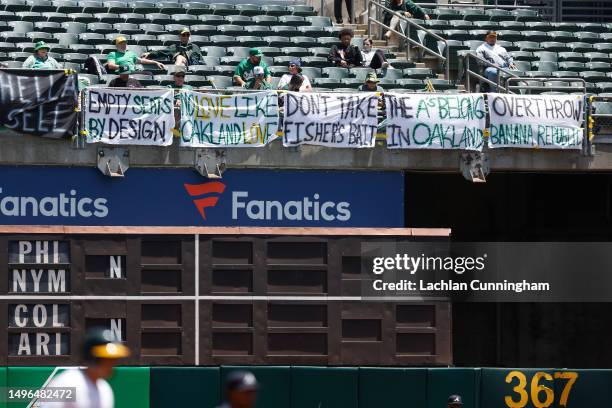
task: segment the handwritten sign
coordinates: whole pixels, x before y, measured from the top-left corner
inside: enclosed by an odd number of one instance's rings
[[[264,146],[277,137],[279,123],[278,112],[278,97],[275,91],[258,92],[242,94],[228,95],[211,94],[189,91],[184,91],[179,94],[181,106],[181,146],[192,147],[253,147]]]
[[[374,146],[378,125],[377,119],[379,98],[376,93],[356,93],[352,94],[338,93],[331,94],[286,92],[285,101],[284,137],[283,142],[284,146],[294,146],[304,144],[346,148],[370,148]]]
[[[60,138],[73,136],[76,131],[77,111],[77,74],[67,74],[62,70],[0,70],[0,125],[17,132],[52,138]]]
[[[167,146],[172,143],[172,129],[175,125],[173,109],[173,91],[169,89],[136,90],[132,89],[89,88],[85,90],[86,95],[85,110],[85,128],[87,132],[87,143],[101,142],[106,144],[121,145],[148,145]]]
[[[496,94],[488,94],[488,100],[490,115],[490,132],[489,147],[494,148],[504,147],[525,148],[568,149],[582,149],[584,131],[583,129],[584,95],[532,95]]]
[[[387,148],[392,149],[448,149],[481,150],[483,145],[483,134],[486,124],[486,112],[483,94],[399,94],[385,93],[387,117],[386,131],[387,135]]]

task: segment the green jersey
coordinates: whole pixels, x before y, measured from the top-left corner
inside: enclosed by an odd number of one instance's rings
[[[239,63],[235,70],[234,75],[241,77],[245,82],[253,78],[254,78],[253,70],[255,66],[248,57]],[[266,64],[262,61],[257,65],[263,68],[266,77],[271,76],[270,72]]]
[[[61,65],[52,57],[46,57],[44,60],[37,55],[32,55],[25,60],[21,68],[36,69],[62,69]]]
[[[138,60],[138,55],[132,51],[126,50],[125,52],[115,51],[110,52],[107,58],[107,62],[113,62],[119,66],[128,66],[132,70],[134,70]]]

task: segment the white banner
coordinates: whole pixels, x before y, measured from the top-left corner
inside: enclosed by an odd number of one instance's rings
[[[385,93],[387,119],[386,125],[387,149],[445,149],[482,150],[484,129],[486,125],[486,115],[484,98],[483,94],[439,94],[435,93],[403,94]]]
[[[172,143],[172,128],[176,125],[173,110],[173,90],[167,89],[136,90],[128,88],[121,89],[115,88],[87,88],[85,92],[86,98],[83,108],[85,113],[85,129],[88,143],[94,143],[98,142],[116,145],[146,145],[167,146]]]
[[[490,128],[489,147],[494,148],[503,147],[526,148],[566,149],[581,149],[583,140],[584,95],[531,95],[497,94],[487,94],[490,116]]]
[[[278,97],[276,91],[268,91],[229,95],[212,94],[193,91],[184,91],[180,93],[181,109],[181,146],[190,147],[253,147],[264,146],[271,141],[277,138],[279,122],[278,113]]]
[[[374,148],[378,126],[377,113],[379,97],[376,93],[353,93],[349,94],[341,93],[308,93],[286,92],[285,97],[284,137],[282,142],[286,147],[304,144],[346,148]]]

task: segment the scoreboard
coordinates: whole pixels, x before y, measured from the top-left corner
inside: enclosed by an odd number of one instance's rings
[[[0,363],[4,365],[71,365],[80,363],[79,345],[86,329],[96,326],[108,327],[118,341],[126,342],[134,353],[125,364],[140,365],[268,364],[365,365],[451,365],[450,306],[449,302],[365,302],[360,299],[360,252],[363,241],[380,241],[380,237],[256,235],[227,236],[219,235],[17,235],[0,235],[0,265],[7,279],[0,280],[0,323],[8,329],[0,334]],[[384,237],[395,240],[410,240],[410,237]]]

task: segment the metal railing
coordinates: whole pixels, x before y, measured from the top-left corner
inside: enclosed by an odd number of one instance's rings
[[[444,75],[446,80],[450,80],[450,52],[447,40],[439,35],[415,22],[411,19],[388,8],[384,5],[374,0],[368,0],[366,5],[368,16],[368,33],[371,33],[372,23],[373,23],[398,35],[407,42],[407,59],[411,61],[411,45],[440,59],[445,64],[445,71]],[[437,40],[445,44],[445,56],[410,38],[411,27],[418,31],[422,31],[430,35]],[[400,20],[407,23],[406,28],[408,33],[403,33],[386,25],[372,16],[372,5],[376,8],[376,15],[382,10],[397,16]]]
[[[548,91],[561,91],[568,92],[572,91],[577,92],[586,93],[587,89],[585,80],[581,78],[561,78],[539,77],[532,78],[524,77],[513,77],[507,79],[506,84],[507,93],[515,93],[511,90],[524,90],[528,91],[533,90],[539,91],[543,90]],[[546,82],[567,82],[568,84],[575,83],[581,83],[579,87],[569,85],[567,86],[546,86]],[[528,84],[520,85],[521,82],[526,82],[529,81],[534,81],[543,83],[543,86],[536,86]],[[516,81],[519,85],[511,85]]]
[[[442,6],[443,8],[456,9],[481,9],[485,10],[490,9],[514,10],[521,9],[526,9],[537,10],[540,16],[550,19],[552,21],[559,21],[559,17],[561,16],[559,4],[561,0],[554,0],[548,1],[544,4],[541,3],[532,5],[524,4],[506,5],[498,4],[496,0],[494,4],[460,4],[462,3],[454,4],[442,4],[430,2],[414,2],[422,7],[431,8],[439,8]]]
[[[501,85],[502,74],[501,76],[500,73],[506,74],[510,78],[518,78],[519,76],[511,71],[500,67],[482,58],[475,53],[471,52],[465,55],[466,90],[471,93],[471,78],[473,77],[492,86],[495,86],[498,91],[501,90],[508,92],[507,88]],[[480,74],[480,71],[477,72],[470,69],[470,61],[472,58],[478,61],[478,66],[492,67],[498,69],[497,82],[492,81]]]

